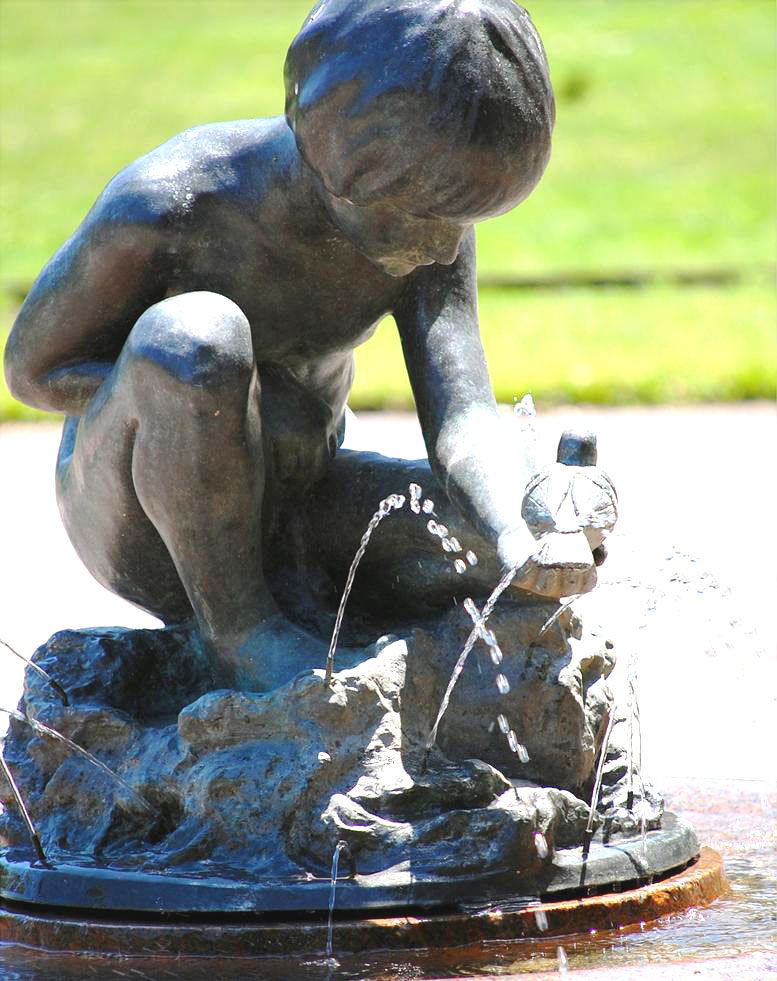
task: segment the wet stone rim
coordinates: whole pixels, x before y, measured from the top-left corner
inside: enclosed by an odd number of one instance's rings
[[[699,855],[699,845],[691,827],[671,813],[663,814],[662,828],[646,833],[644,847],[641,836],[613,838],[604,844],[598,834],[587,847],[559,849],[542,875],[528,880],[513,873],[455,877],[427,876],[402,866],[375,874],[338,878],[336,909],[344,915],[379,910],[392,914],[399,908],[418,907],[454,910],[481,910],[508,902],[515,906],[537,905],[534,897],[577,896],[643,884],[685,867]],[[167,874],[126,871],[85,864],[66,864],[50,867],[28,861],[27,853],[15,847],[0,858],[0,900],[64,910],[71,916],[80,911],[119,915],[172,916],[233,914],[294,916],[329,909],[330,879],[277,878],[254,882],[239,878],[171,876]]]
[[[693,865],[659,882],[626,891],[509,909],[497,906],[485,911],[389,916],[368,915],[358,920],[348,913],[334,919],[334,948],[348,953],[368,949],[409,949],[433,946],[465,945],[487,940],[514,940],[611,930],[652,920],[693,907],[707,905],[724,893],[728,887],[720,854],[705,847]],[[6,902],[0,904],[0,943],[25,945],[53,951],[86,950],[93,952],[156,955],[264,956],[291,953],[318,953],[325,948],[327,929],[325,919],[257,921],[248,917],[219,922],[198,916],[176,922],[150,921],[139,917],[113,920],[92,915],[82,919],[53,910]],[[540,932],[536,914],[541,909],[546,914],[547,930]]]

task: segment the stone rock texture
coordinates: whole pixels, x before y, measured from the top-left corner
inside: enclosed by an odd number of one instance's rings
[[[538,602],[498,606],[490,622],[505,656],[498,669],[479,641],[456,686],[434,750],[427,754],[426,742],[453,666],[473,625],[462,609],[376,642],[352,665],[336,671],[331,687],[324,686],[322,670],[302,672],[267,694],[213,689],[207,665],[192,634],[183,629],[141,630],[98,629],[60,632],[38,651],[34,660],[65,687],[72,704],[65,708],[43,679],[28,671],[21,710],[68,736],[111,767],[152,805],[148,813],[118,784],[81,757],[14,719],[4,749],[49,855],[59,862],[77,857],[115,867],[254,878],[327,874],[337,841],[346,840],[359,874],[385,871],[403,863],[419,874],[465,875],[514,870],[532,878],[550,858],[537,852],[534,835],[541,831],[552,849],[583,842],[594,768],[614,702],[605,680],[615,662],[607,644],[584,634],[579,620],[566,609],[543,631],[558,605]],[[625,749],[610,746],[605,793],[620,816],[605,815],[612,833],[635,826],[624,804]],[[25,845],[27,832],[4,785],[0,843]],[[522,764],[495,722],[503,713],[530,757]],[[498,670],[509,680],[510,693],[500,695],[494,682]],[[653,799],[646,826],[660,822],[660,801]]]

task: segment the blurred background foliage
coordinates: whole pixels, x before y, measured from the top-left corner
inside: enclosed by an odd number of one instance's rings
[[[497,396],[504,402],[531,390],[540,405],[568,401],[620,404],[771,397],[775,386],[774,286],[775,236],[775,7],[764,0],[527,0],[548,52],[559,107],[553,158],[540,187],[520,209],[478,227],[481,323]],[[286,47],[310,8],[307,0],[0,0],[0,348],[26,290],[43,264],[74,229],[108,179],[125,164],[182,129],[203,122],[280,113],[283,106],[282,67]],[[393,324],[388,320],[357,354],[356,408],[401,407],[412,404]],[[0,420],[29,415],[0,385]]]

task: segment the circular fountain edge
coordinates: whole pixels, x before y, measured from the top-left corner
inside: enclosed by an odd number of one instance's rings
[[[511,940],[611,930],[651,921],[665,915],[708,904],[728,890],[721,856],[710,848],[703,848],[697,862],[658,882],[623,891],[512,908],[496,906],[476,912],[432,913],[399,916],[366,914],[358,919],[349,914],[334,918],[334,948],[342,952],[466,945],[485,940]],[[24,945],[51,951],[75,950],[152,956],[199,955],[224,956],[264,956],[321,952],[326,946],[327,926],[325,919],[225,922],[209,922],[204,918],[174,921],[109,918],[89,910],[83,918],[63,912],[0,902],[0,943]],[[539,930],[537,911],[543,910],[548,929]]]
[[[597,892],[640,885],[685,867],[700,854],[694,829],[671,813],[664,813],[661,828],[647,832],[645,836],[602,838],[601,832],[583,846],[557,849],[535,875],[514,871],[483,875],[439,876],[407,863],[375,874],[338,878],[336,894],[338,912],[378,910],[394,914],[405,908],[444,909],[481,909],[504,902],[527,905],[539,898],[581,897]],[[0,901],[60,909],[76,916],[79,911],[150,916],[213,915],[294,915],[329,911],[330,878],[308,878],[252,880],[232,870],[204,869],[198,877],[131,870],[68,862],[47,866],[17,847],[0,856]]]

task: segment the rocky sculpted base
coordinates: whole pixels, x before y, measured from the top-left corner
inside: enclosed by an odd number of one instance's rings
[[[640,811],[645,820],[645,841],[627,798],[625,753],[618,742],[616,725],[608,748],[600,807],[592,835],[586,833],[594,766],[614,703],[605,679],[615,661],[607,644],[584,634],[580,621],[567,610],[534,642],[556,605],[506,603],[491,622],[505,656],[498,670],[477,648],[460,679],[433,750],[427,754],[426,741],[454,663],[472,624],[460,609],[432,624],[416,625],[355,654],[326,687],[322,671],[303,672],[269,693],[211,690],[207,665],[188,630],[131,631],[114,629],[61,632],[39,650],[34,660],[64,686],[71,704],[65,707],[41,677],[28,671],[22,711],[63,733],[115,770],[150,808],[83,758],[13,719],[4,751],[41,836],[49,866],[35,862],[25,827],[7,791],[0,828],[6,849],[0,873],[0,897],[64,906],[149,910],[163,907],[167,912],[326,909],[332,856],[339,841],[348,845],[340,870],[338,908],[487,904],[504,895],[523,898],[637,882],[687,864],[699,851],[693,832],[663,815],[661,799],[649,791]],[[507,718],[530,758],[521,762],[495,720]],[[496,671],[509,678],[510,692],[497,692]]]

